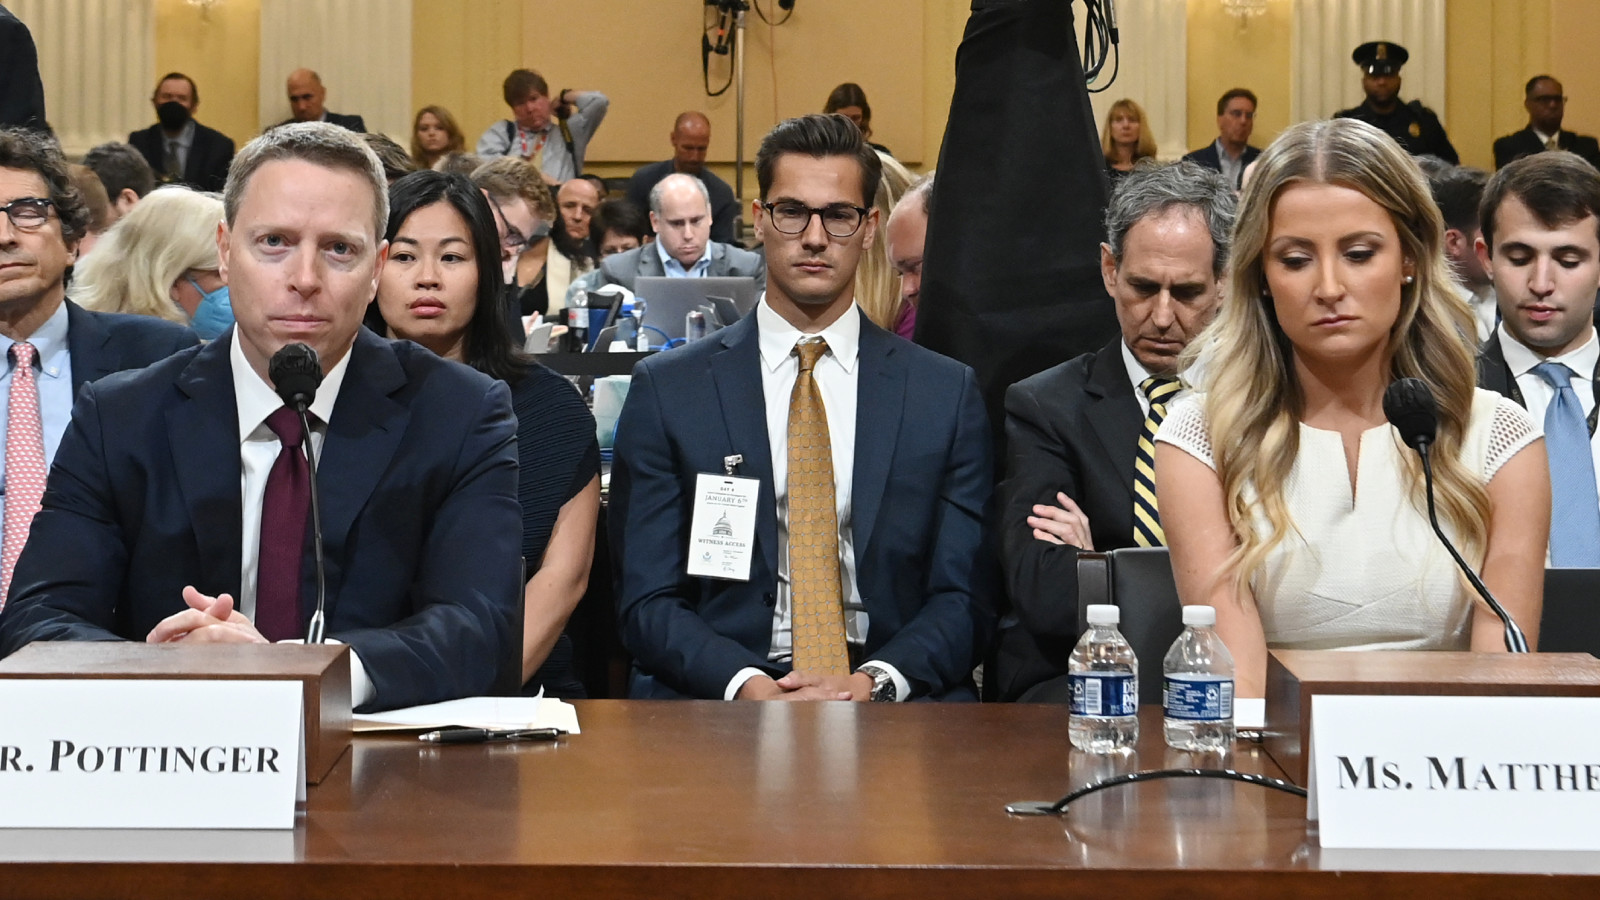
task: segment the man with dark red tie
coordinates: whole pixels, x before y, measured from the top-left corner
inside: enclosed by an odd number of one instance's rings
[[[391,708],[485,693],[519,667],[520,534],[514,418],[506,385],[409,344],[386,342],[360,326],[386,255],[387,192],[381,164],[359,137],[327,123],[300,123],[272,130],[245,147],[231,169],[217,244],[238,325],[215,342],[134,374],[97,384],[81,393],[15,578],[14,599],[0,619],[0,654],[37,640],[147,640],[153,642],[258,642],[302,639],[317,596],[308,509],[306,443],[316,451],[325,557],[327,636],[352,646],[352,700],[359,709]],[[315,349],[324,376],[309,409],[310,434],[274,389],[268,361],[291,342]]]

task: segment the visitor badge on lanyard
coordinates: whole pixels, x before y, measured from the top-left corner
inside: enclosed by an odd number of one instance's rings
[[[727,457],[724,474],[702,473],[697,474],[686,571],[689,576],[748,582],[752,556],[759,480],[731,475],[733,469],[743,458]]]

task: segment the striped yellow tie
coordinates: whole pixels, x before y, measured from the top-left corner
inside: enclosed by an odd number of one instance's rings
[[[1153,454],[1155,435],[1165,417],[1167,401],[1180,389],[1177,379],[1151,376],[1140,382],[1140,388],[1149,401],[1149,408],[1137,445],[1134,482],[1134,537],[1137,545],[1145,547],[1162,546],[1166,543],[1157,508]]]
[[[850,667],[842,597],[835,486],[829,429],[825,409],[813,371],[828,346],[819,338],[798,343],[799,370],[791,397],[788,425],[787,486],[788,565],[792,611],[792,668],[828,675],[850,675]]]

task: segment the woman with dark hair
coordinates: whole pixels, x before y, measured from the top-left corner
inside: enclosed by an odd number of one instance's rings
[[[428,170],[407,175],[390,187],[391,209],[385,236],[391,248],[366,324],[388,337],[412,340],[446,358],[457,360],[509,384],[518,421],[519,498],[523,511],[523,554],[528,576],[524,598],[523,680],[528,693],[543,687],[548,696],[584,696],[572,668],[572,644],[562,630],[588,584],[599,504],[599,454],[593,418],[579,395],[563,377],[523,356],[509,341],[501,290],[500,243],[492,212],[482,193],[466,177]]]
[[[858,128],[871,147],[881,153],[892,156],[887,147],[870,141],[872,134],[871,120],[872,112],[863,88],[858,84],[851,82],[839,84],[829,95],[822,110],[826,114],[838,114],[850,119]]]

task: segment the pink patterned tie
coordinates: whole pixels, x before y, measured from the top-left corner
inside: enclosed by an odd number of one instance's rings
[[[15,565],[26,542],[33,518],[40,508],[47,475],[37,387],[32,365],[35,357],[35,348],[27,342],[17,342],[11,347],[15,361],[9,392],[5,460],[5,493],[4,538],[0,548],[0,611],[4,608]]]

